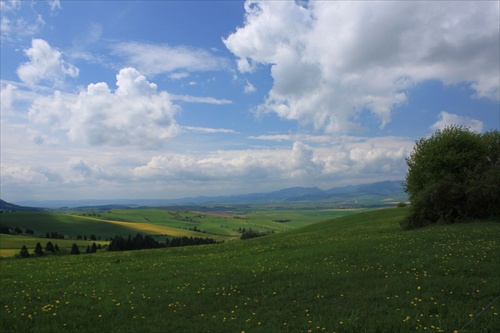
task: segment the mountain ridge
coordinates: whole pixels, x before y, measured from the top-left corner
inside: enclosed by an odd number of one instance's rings
[[[46,208],[79,207],[109,206],[111,209],[115,206],[126,206],[130,207],[139,206],[162,206],[187,204],[196,205],[219,204],[236,204],[289,203],[305,201],[328,201],[340,203],[357,202],[361,200],[370,201],[386,199],[388,197],[392,198],[397,201],[406,201],[406,194],[404,193],[401,180],[395,181],[383,181],[379,182],[330,188],[326,190],[322,190],[317,187],[303,187],[297,186],[270,192],[222,196],[206,196],[188,197],[173,199],[109,199],[101,200],[97,199],[79,200],[56,200],[34,201],[24,201],[16,202],[16,205]]]

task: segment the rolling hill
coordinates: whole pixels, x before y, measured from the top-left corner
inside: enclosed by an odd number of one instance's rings
[[[2,332],[38,332],[107,331],[152,332],[161,331],[194,332],[405,332],[419,331],[442,332],[497,332],[500,326],[499,299],[500,262],[498,237],[500,224],[495,221],[450,225],[437,225],[413,231],[402,231],[398,223],[406,213],[406,208],[376,210],[325,221],[291,231],[244,241],[237,241],[214,245],[152,250],[60,256],[0,261],[2,317],[0,328]]]
[[[45,209],[38,207],[30,207],[22,206],[6,202],[6,201],[0,199],[0,211],[7,212],[38,212],[45,211]]]

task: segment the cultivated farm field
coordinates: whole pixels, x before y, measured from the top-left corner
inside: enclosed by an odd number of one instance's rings
[[[441,332],[498,332],[500,327],[500,246],[499,242],[500,220],[452,225],[438,225],[405,232],[398,224],[407,211],[400,208],[372,211],[346,216],[255,239],[212,245],[110,253],[104,252],[88,255],[49,256],[25,259],[8,259],[0,261],[1,292],[0,297],[0,332],[86,332],[93,331],[126,332],[404,332],[418,331]]]

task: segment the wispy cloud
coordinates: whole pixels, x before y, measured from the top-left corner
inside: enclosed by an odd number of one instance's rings
[[[54,12],[56,12],[62,8],[61,3],[60,5],[60,0],[48,0],[49,5],[51,10]]]
[[[209,134],[218,133],[235,134],[239,133],[235,131],[230,129],[220,128],[212,128],[202,127],[186,126],[182,126],[181,129],[182,130],[190,132],[205,133]]]
[[[173,80],[176,80],[188,77],[189,75],[189,73],[185,72],[177,72],[169,75],[168,77]]]
[[[206,71],[220,70],[230,66],[228,59],[221,57],[215,55],[208,50],[186,46],[173,46],[165,44],[159,44],[132,42],[119,42],[111,44],[112,49],[112,53],[122,58],[125,65],[135,67],[142,73],[149,75],[156,75],[161,73]]]
[[[244,88],[244,92],[248,94],[256,92],[256,89],[253,84],[251,84],[248,80],[247,83]]]
[[[281,141],[299,141],[319,143],[335,142],[339,140],[332,137],[333,136],[325,135],[319,135],[297,134],[271,134],[267,135],[249,136],[248,138],[253,140],[272,141],[280,142]]]
[[[23,3],[20,1],[1,1],[1,10],[2,14],[0,20],[1,42],[14,42],[25,37],[33,36],[39,32],[45,26],[45,22],[41,14],[31,13],[29,17],[18,16],[17,13]]]
[[[221,105],[228,104],[232,104],[232,100],[223,99],[219,99],[211,97],[201,97],[186,95],[179,95],[171,94],[170,97],[173,100],[177,100],[190,103],[203,103]]]

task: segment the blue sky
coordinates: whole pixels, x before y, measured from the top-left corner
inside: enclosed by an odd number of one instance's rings
[[[479,133],[499,128],[500,47],[499,42],[500,10],[498,1],[422,2],[268,1],[1,1],[1,198],[8,201],[66,199],[173,198],[202,195],[224,195],[276,190],[292,186],[317,186],[323,189],[350,184],[403,179],[406,172],[405,158],[411,153],[415,141],[449,125],[464,125]]]

